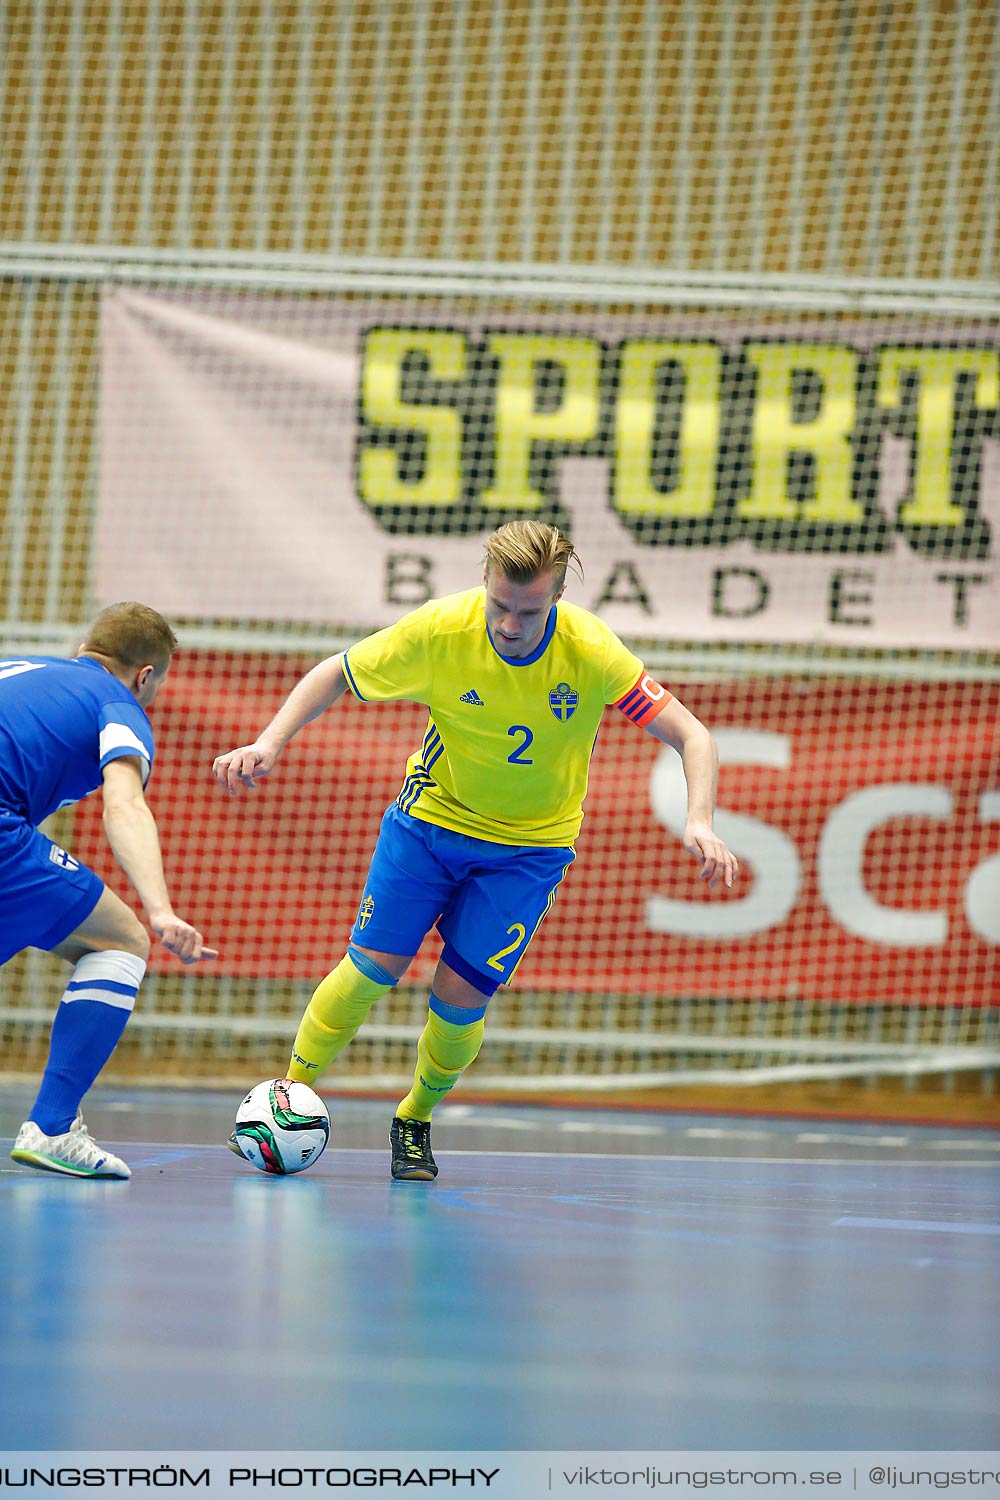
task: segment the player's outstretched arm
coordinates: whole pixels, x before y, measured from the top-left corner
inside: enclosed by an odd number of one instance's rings
[[[144,796],[139,759],[123,756],[110,762],[103,771],[103,825],[112,851],[132,883],[146,911],[151,926],[167,948],[185,964],[217,958],[217,950],[206,947],[201,933],[174,913],[165,881],[157,826]]]
[[[684,848],[702,863],[701,876],[712,888],[720,880],[730,888],[739,874],[738,861],[733,853],[714,831],[713,825],[717,787],[718,757],[715,743],[706,727],[677,698],[671,698],[655,717],[645,726],[654,737],[676,749],[681,756],[687,785],[688,801],[687,820],[683,838]]]
[[[319,663],[306,674],[290,693],[274,718],[253,742],[218,756],[213,763],[213,776],[234,796],[240,785],[252,789],[269,774],[285,745],[307,724],[320,715],[347,692],[348,684],[343,668],[343,655],[339,654]]]

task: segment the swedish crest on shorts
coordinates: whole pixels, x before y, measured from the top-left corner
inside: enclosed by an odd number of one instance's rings
[[[358,924],[361,929],[365,928],[370,920],[374,912],[374,900],[370,894],[366,894],[361,902],[358,915]]]
[[[556,718],[563,721],[567,720],[572,716],[579,704],[579,692],[566,682],[561,682],[549,691],[548,698],[550,710]]]

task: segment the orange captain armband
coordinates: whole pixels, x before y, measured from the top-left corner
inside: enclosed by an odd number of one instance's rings
[[[648,675],[644,668],[635,684],[613,705],[635,724],[646,727],[672,698],[672,694],[663,686]]]

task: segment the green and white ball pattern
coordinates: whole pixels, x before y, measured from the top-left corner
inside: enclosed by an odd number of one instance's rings
[[[305,1083],[285,1078],[264,1081],[255,1086],[244,1098],[237,1111],[235,1137],[242,1155],[258,1169],[269,1174],[287,1175],[300,1172],[314,1164],[326,1147],[330,1132],[330,1117],[324,1102],[316,1092]]]

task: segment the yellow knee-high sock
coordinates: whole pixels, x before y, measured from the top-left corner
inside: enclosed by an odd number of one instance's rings
[[[472,1011],[476,1019],[464,1024],[446,1019],[430,1008],[427,1022],[418,1043],[418,1059],[412,1088],[400,1104],[396,1112],[399,1118],[429,1121],[434,1107],[451,1089],[464,1071],[475,1059],[481,1048],[484,1032],[484,1021],[480,1012]],[[453,1014],[456,1007],[448,1007]]]
[[[287,1077],[312,1084],[352,1039],[374,1003],[392,987],[391,976],[383,973],[384,983],[363,973],[349,952],[336,968],[320,982],[313,994],[299,1024],[287,1071]]]

